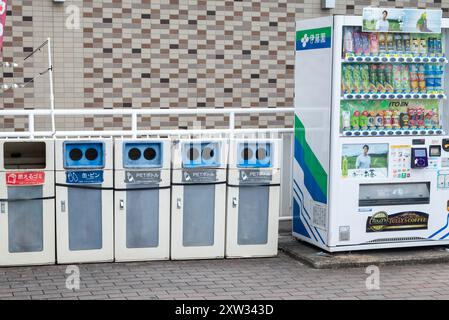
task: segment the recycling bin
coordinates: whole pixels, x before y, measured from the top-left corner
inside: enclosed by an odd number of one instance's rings
[[[57,139],[55,143],[56,153],[56,222],[57,244],[57,263],[76,263],[113,261],[113,144],[112,139],[87,140],[67,140]]]
[[[114,192],[115,206],[115,261],[124,261],[168,260],[170,251],[169,243],[170,239],[170,184],[171,176],[170,141],[166,139],[152,140],[130,140],[116,139],[115,144]]]
[[[267,140],[242,140],[236,139],[230,141],[227,195],[226,234],[226,257],[264,257],[277,255],[278,239],[278,231],[280,204],[280,163],[281,145],[280,140],[275,139]]]
[[[228,144],[226,140],[213,140],[207,141],[195,139],[191,140],[181,140],[173,142],[172,159],[172,196],[171,259],[193,259],[224,258],[226,187],[226,165]]]
[[[0,190],[0,266],[34,265],[51,264],[55,263],[55,230],[54,175],[54,142],[50,139],[23,140],[18,139],[0,141]]]

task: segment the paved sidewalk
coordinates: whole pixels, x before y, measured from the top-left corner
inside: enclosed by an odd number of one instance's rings
[[[443,264],[404,266],[385,266],[380,268],[380,290],[367,290],[365,283],[367,276],[364,268],[355,268],[332,270],[319,270],[308,267],[281,253],[277,258],[230,260],[177,261],[138,263],[115,263],[80,265],[81,278],[80,291],[71,291],[66,288],[66,266],[0,268],[0,299],[353,299],[422,299],[449,299],[449,265]]]

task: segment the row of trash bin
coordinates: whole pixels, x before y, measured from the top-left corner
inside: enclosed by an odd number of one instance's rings
[[[134,139],[64,140],[60,139],[18,140],[0,142],[0,188],[0,266],[19,265],[121,261],[131,261],[273,256],[277,254],[280,177],[280,144],[278,139],[258,140],[204,140]]]

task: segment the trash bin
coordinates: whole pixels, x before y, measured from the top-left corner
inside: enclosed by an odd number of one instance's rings
[[[171,241],[171,259],[193,259],[220,258],[224,257],[224,252],[226,189],[226,165],[228,144],[226,140],[212,140],[208,141],[198,140],[182,140],[174,142],[172,153],[173,160],[172,167],[172,218]]]
[[[280,140],[237,140],[230,141],[230,150],[228,174],[226,228],[226,257],[252,257],[273,256],[277,255],[279,214],[280,208],[280,161],[281,147]]]
[[[58,263],[74,263],[112,261],[113,257],[113,146],[112,139],[86,140],[65,140],[57,139],[55,143],[56,153],[56,203],[57,259]]]
[[[152,140],[130,140],[116,139],[115,144],[115,166],[114,170],[115,202],[115,261],[124,261],[165,260],[169,259],[170,223],[170,182],[171,178],[170,165],[170,141],[166,139]]]
[[[54,162],[54,141],[49,139],[41,140],[6,140],[0,142],[0,243],[0,266],[51,264],[55,263],[55,245]]]

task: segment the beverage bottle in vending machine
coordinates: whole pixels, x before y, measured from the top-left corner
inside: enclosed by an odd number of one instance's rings
[[[429,56],[433,56],[435,53],[435,38],[431,37],[428,37],[427,42],[427,52]]]
[[[410,88],[410,80],[409,69],[409,65],[402,65],[401,68],[402,77],[401,88],[403,92],[407,93],[411,91]]]
[[[391,64],[387,64],[385,67],[385,88],[386,92],[394,92],[394,88],[393,71],[393,65]]]
[[[392,127],[392,112],[390,110],[386,110],[385,112],[384,110],[384,119],[383,124],[384,122],[384,127],[387,129],[391,129]]]
[[[436,128],[440,128],[439,115],[438,109],[432,109],[432,119],[433,127]]]
[[[415,34],[413,34],[411,40],[411,53],[414,54],[418,55],[420,51],[420,37]]]
[[[409,108],[408,111],[409,116],[409,120],[410,128],[412,129],[416,129],[417,124],[416,113],[415,109],[413,108]]]
[[[366,110],[364,110],[361,114],[359,118],[360,128],[363,130],[367,130],[368,126],[368,120],[369,112]]]
[[[374,111],[370,111],[368,117],[368,129],[370,130],[374,130],[376,127],[376,112]]]
[[[384,64],[382,64],[378,66],[377,79],[377,91],[382,93],[386,92],[385,87],[385,69],[386,69]]]
[[[408,129],[409,127],[409,116],[407,112],[401,112],[400,115],[400,127],[403,129]]]
[[[396,52],[396,48],[393,34],[389,33],[388,32],[386,36],[387,48],[387,53],[392,54],[394,54]]]
[[[370,54],[374,56],[377,56],[379,53],[379,43],[378,34],[373,32],[374,33],[369,33],[370,50]]]
[[[351,127],[354,130],[359,130],[360,128],[360,112],[356,110],[351,117],[350,121]]]
[[[377,129],[384,129],[383,118],[383,112],[381,111],[379,111],[376,116],[375,121],[375,122]]]
[[[356,93],[360,93],[362,90],[362,80],[361,76],[360,65],[354,65],[352,66],[353,88],[353,92]]]
[[[343,77],[342,86],[343,93],[351,93],[352,91],[352,82],[353,84],[352,77],[352,66],[347,64],[342,66]]]
[[[419,52],[421,56],[425,56],[428,55],[428,51],[427,42],[426,38],[422,37],[420,40],[420,45]]]
[[[344,48],[343,50],[345,54],[353,54],[354,52],[353,34],[352,27],[345,27],[344,36]]]
[[[423,129],[425,128],[424,121],[424,109],[419,107],[416,113],[417,122],[417,126],[421,129]]]
[[[343,130],[346,131],[351,129],[350,116],[350,111],[343,111],[342,114],[342,120]]]
[[[372,64],[369,66],[370,70],[369,77],[370,87],[370,91],[373,92],[373,93],[378,91],[377,88],[377,70],[378,68],[376,64]]]
[[[424,72],[426,88],[426,91],[429,92],[429,93],[434,91],[434,72],[432,66],[428,64],[427,64],[425,65],[424,66]]]
[[[433,84],[433,90],[437,92],[441,92],[443,90],[442,85],[443,66],[441,65],[434,65],[432,66]]]
[[[410,35],[408,34],[404,34],[403,37],[403,44],[404,52],[407,53],[411,53],[411,44]]]
[[[387,52],[387,48],[386,35],[385,33],[379,33],[378,41],[379,45],[379,54],[385,54]]]
[[[418,67],[416,64],[412,64],[409,66],[410,74],[410,83],[411,91],[414,92],[419,92],[419,88],[418,73]]]
[[[425,73],[425,69],[423,65],[419,65],[418,70],[418,78],[419,92],[426,92],[426,86]]]
[[[369,66],[365,64],[362,64],[360,67],[362,83],[362,90],[364,93],[368,93],[370,91],[369,72]]]
[[[404,52],[403,43],[403,38],[401,34],[398,33],[394,35],[395,46],[396,48],[396,53],[400,54]]]
[[[367,33],[361,33],[362,43],[362,55],[367,56],[371,55],[370,54],[370,41],[369,34]]]
[[[434,43],[434,50],[436,55],[439,56],[442,54],[442,42],[441,35],[439,35],[435,38]]]
[[[393,67],[393,82],[394,92],[402,92],[402,74],[401,65],[397,64],[394,64]]]
[[[424,122],[424,125],[426,129],[432,129],[434,127],[433,124],[432,118],[433,116],[433,112],[430,110],[426,111]]]
[[[363,42],[361,34],[362,33],[357,31],[353,33],[354,39],[354,51],[355,55],[359,56],[362,55],[363,51]]]
[[[399,111],[395,110],[392,113],[392,119],[391,121],[393,130],[394,129],[398,129],[400,128],[400,124]]]

